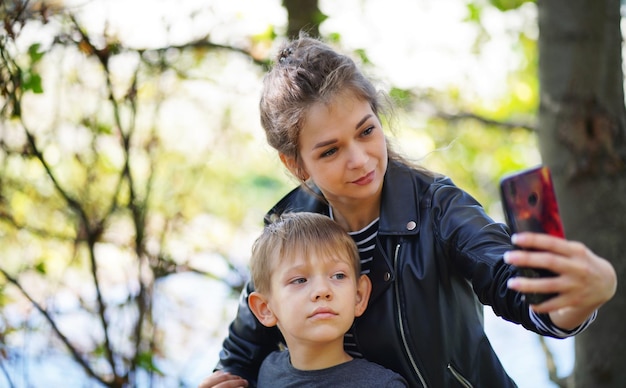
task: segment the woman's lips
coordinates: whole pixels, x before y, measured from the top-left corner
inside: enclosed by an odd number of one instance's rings
[[[374,180],[375,172],[374,170],[352,182],[353,183],[357,185],[366,185],[370,183]]]

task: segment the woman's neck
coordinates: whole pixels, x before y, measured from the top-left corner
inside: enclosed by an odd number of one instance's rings
[[[332,210],[334,220],[346,231],[359,231],[368,225],[380,215],[380,199],[366,203],[361,201],[355,204],[351,203],[350,205],[343,203],[330,203]]]

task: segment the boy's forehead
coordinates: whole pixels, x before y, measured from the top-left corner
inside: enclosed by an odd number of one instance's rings
[[[278,255],[278,263],[290,263],[299,262],[315,264],[317,262],[342,262],[350,264],[353,264],[353,259],[348,250],[342,247],[320,244],[297,244],[289,249],[284,249],[282,253]]]

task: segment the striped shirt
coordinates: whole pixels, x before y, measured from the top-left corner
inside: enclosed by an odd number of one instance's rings
[[[376,237],[378,233],[379,223],[379,218],[377,218],[361,230],[354,232],[348,232],[355,242],[357,246],[360,257],[361,269],[361,274],[369,275],[373,263],[377,256],[381,254],[376,247]],[[344,350],[353,357],[362,358],[363,356],[357,347],[354,337],[351,329],[344,335]]]

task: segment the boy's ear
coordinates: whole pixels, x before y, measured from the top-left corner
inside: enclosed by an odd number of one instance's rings
[[[294,157],[288,156],[282,153],[279,153],[279,157],[284,166],[297,178],[302,181],[306,181],[309,177],[305,170],[300,167],[298,163]]]
[[[277,325],[277,319],[269,307],[267,299],[261,294],[255,291],[248,296],[248,304],[251,310],[256,317],[264,326],[268,327],[272,327]]]
[[[356,303],[355,310],[355,316],[358,317],[362,315],[366,310],[371,292],[372,286],[370,279],[367,275],[361,275],[357,283]]]

